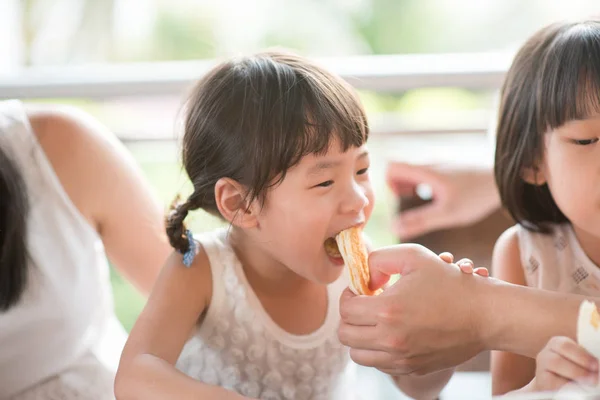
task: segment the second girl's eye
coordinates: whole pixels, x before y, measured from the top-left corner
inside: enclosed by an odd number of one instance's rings
[[[328,187],[332,185],[334,183],[333,180],[329,180],[320,183],[315,186],[318,187]]]
[[[362,175],[368,172],[368,168],[363,168],[365,169],[359,169],[361,170],[357,171],[357,175]]]
[[[572,139],[572,143],[577,144],[575,145],[585,146],[593,144],[597,142],[598,142],[599,138],[595,138],[591,139],[584,139],[582,140]]]

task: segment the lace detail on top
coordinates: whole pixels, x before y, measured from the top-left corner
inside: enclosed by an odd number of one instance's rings
[[[340,293],[346,286],[342,278],[328,287],[328,309],[325,321],[319,329],[308,335],[293,335],[283,330],[269,317],[247,281],[240,263],[228,242],[225,229],[216,232],[197,237],[207,253],[211,266],[213,285],[213,295],[204,321],[184,347],[176,365],[179,370],[200,381],[233,390],[245,396],[268,400],[299,399],[329,399],[348,361],[347,349],[337,340],[337,328],[339,321],[338,301]]]

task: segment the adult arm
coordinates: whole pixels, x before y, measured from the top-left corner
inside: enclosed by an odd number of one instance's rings
[[[482,350],[501,350],[534,358],[552,336],[566,336],[575,339],[577,313],[582,296],[545,291],[462,273],[422,246],[407,244],[387,247],[372,252],[369,260],[374,282],[383,282],[382,276],[399,273],[404,276],[378,297],[355,296],[347,289],[340,298],[340,311],[342,318],[339,330],[340,341],[351,348],[350,355],[359,364],[374,367],[396,375],[413,373],[424,374],[453,367],[471,358]]]
[[[71,108],[38,107],[27,110],[30,122],[39,142],[69,198],[87,221],[97,230],[110,260],[120,273],[143,293],[148,294],[163,264],[171,250],[164,231],[163,210],[133,157],[109,130],[89,115]]]

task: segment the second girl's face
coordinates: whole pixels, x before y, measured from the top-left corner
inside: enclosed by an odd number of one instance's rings
[[[572,223],[576,229],[581,231],[584,235],[591,235],[600,241],[600,115],[589,119],[572,121],[545,135],[545,151],[542,169],[543,176],[558,207]]]

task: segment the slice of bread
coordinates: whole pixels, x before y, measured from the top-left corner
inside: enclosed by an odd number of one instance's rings
[[[357,227],[353,227],[340,232],[336,237],[336,241],[340,252],[344,260],[350,283],[349,287],[356,295],[378,295],[382,290],[380,289],[374,291],[369,288],[370,276],[368,261],[368,256],[366,247],[363,242],[361,230]]]

